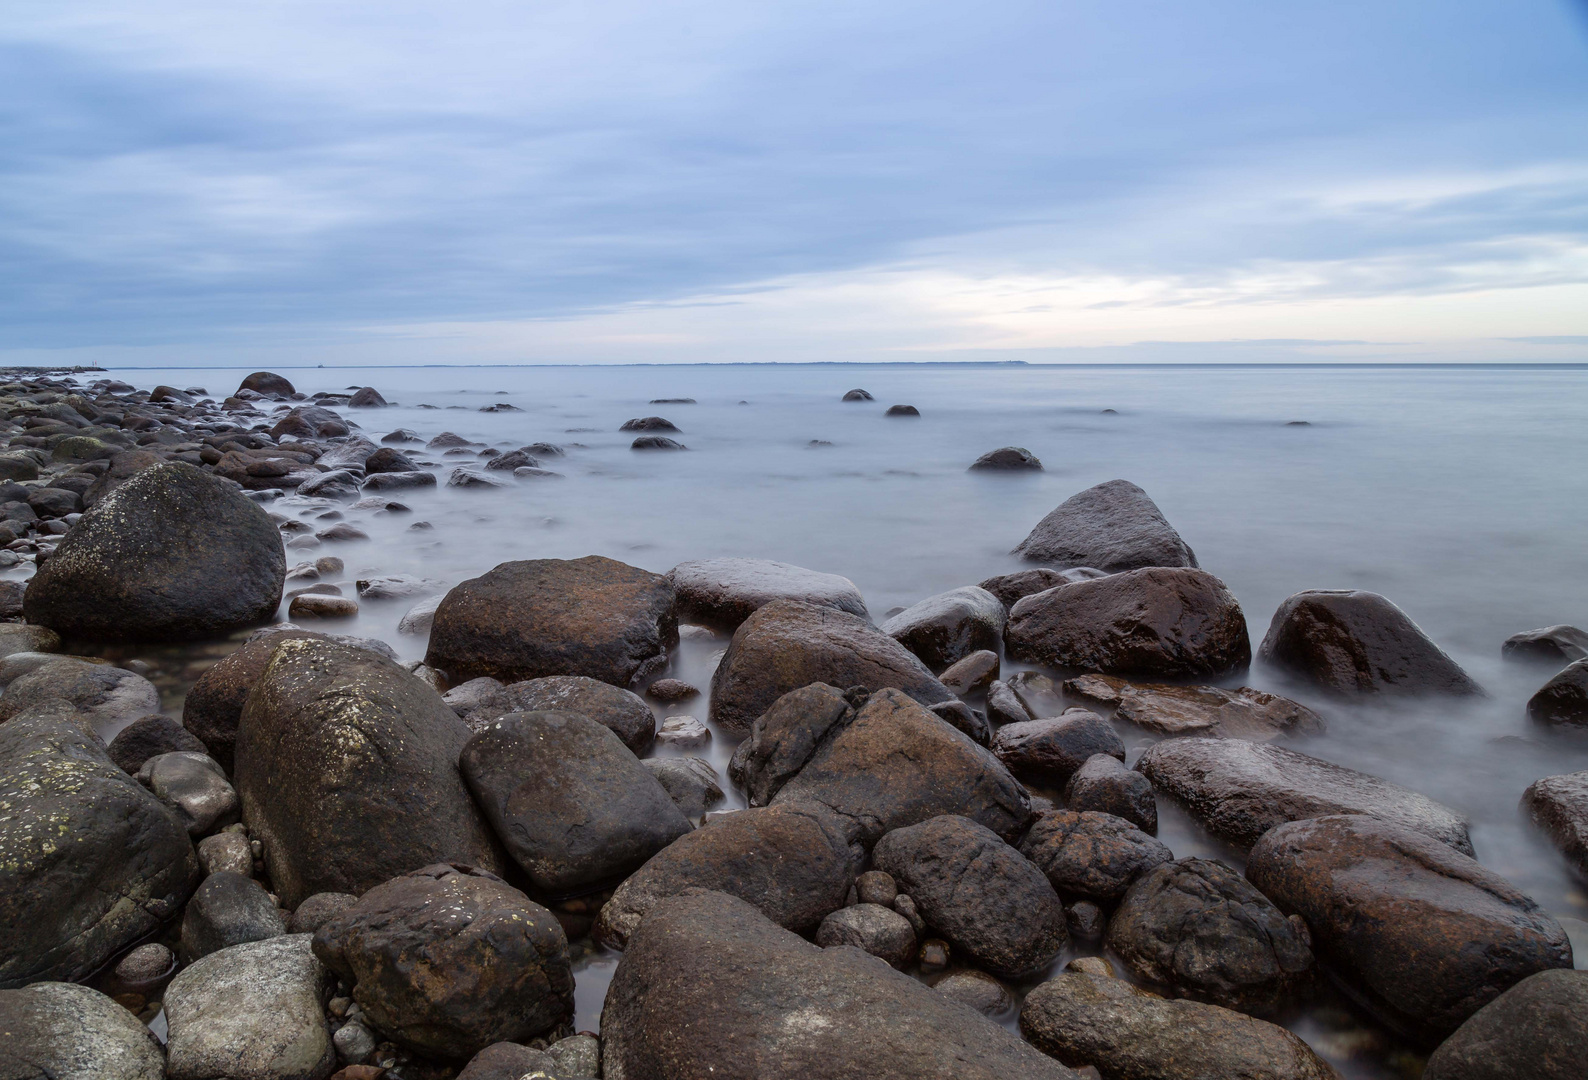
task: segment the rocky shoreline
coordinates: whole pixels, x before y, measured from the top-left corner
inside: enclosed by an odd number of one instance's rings
[[[1106,1080],[1319,1080],[1340,1074],[1283,1022],[1323,1002],[1394,1034],[1404,1075],[1440,1080],[1579,1077],[1588,1055],[1588,981],[1558,920],[1479,860],[1465,816],[1423,794],[1284,745],[1329,723],[1306,705],[1242,683],[1254,657],[1246,613],[1139,487],[1119,479],[1078,493],[1041,520],[1017,549],[1034,567],[926,598],[877,622],[847,578],[754,558],[692,560],[660,575],[602,556],[505,562],[451,588],[416,576],[366,576],[342,596],[343,560],[318,550],[365,536],[343,511],[401,513],[433,487],[497,489],[555,479],[559,446],[485,447],[453,434],[365,433],[388,402],[371,386],[309,397],[264,371],[220,401],[201,388],[144,390],[87,372],[9,372],[0,393],[0,567],[36,570],[0,588],[0,990],[0,1079],[399,1080],[1100,1076]],[[1296,685],[1337,702],[1469,699],[1485,691],[1388,599],[1370,592],[1304,591],[1283,602],[1254,654]],[[1564,624],[1519,634],[1495,648],[1540,674],[1528,721],[1563,734],[1588,730],[1588,634]],[[1588,772],[1540,778],[1516,798],[1569,864],[1588,879]],[[372,598],[413,598],[399,631],[428,636],[424,660],[403,664],[387,642],[334,633],[337,621]],[[1216,859],[1179,857],[1156,837],[1160,799],[1245,856],[1243,873]],[[572,1027],[579,961],[603,949],[621,950],[596,1033]],[[673,677],[681,624],[728,639],[707,687]],[[635,451],[684,450],[665,417],[628,421]],[[129,647],[176,642],[190,660],[176,676],[124,657]],[[1029,450],[1006,446],[969,463],[976,470],[1042,468]],[[687,750],[713,738],[740,739],[725,777]],[[270,508],[292,491],[327,502],[313,524]],[[180,718],[160,711],[166,679],[187,689]],[[1157,740],[1130,768],[1122,729]],[[723,811],[725,785],[748,805]]]

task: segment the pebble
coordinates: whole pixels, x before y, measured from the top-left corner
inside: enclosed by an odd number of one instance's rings
[[[651,696],[664,702],[670,703],[699,695],[700,691],[689,683],[676,679],[661,679],[651,684],[645,691]]]
[[[947,942],[940,939],[927,939],[922,946],[920,956],[920,966],[922,971],[927,973],[944,970],[948,965],[950,956],[950,948]]]
[[[175,957],[170,948],[158,943],[150,943],[131,950],[115,967],[114,975],[121,982],[135,988],[149,986],[174,971]]]
[[[369,1029],[356,1022],[348,1022],[341,1027],[333,1034],[333,1041],[339,1060],[349,1064],[361,1064],[376,1050],[375,1040]]]
[[[712,737],[711,731],[698,719],[688,714],[665,717],[656,735],[656,742],[662,744],[681,749],[699,747],[709,742]]]

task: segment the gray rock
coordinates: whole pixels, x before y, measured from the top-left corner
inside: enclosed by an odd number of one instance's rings
[[[577,1034],[556,1041],[549,1046],[547,1052],[554,1062],[557,1075],[568,1080],[579,1080],[583,1078],[595,1078],[600,1076],[600,1043],[597,1038],[584,1034]]]
[[[355,580],[355,587],[359,597],[366,599],[391,599],[422,595],[445,591],[445,582],[409,575],[387,575]]]
[[[993,577],[981,582],[980,586],[992,593],[1008,608],[1023,597],[1075,582],[1107,576],[1105,572],[1089,567],[1077,567],[1061,570],[1043,567],[1030,569]]]
[[[1149,834],[1156,834],[1158,818],[1155,799],[1150,781],[1142,773],[1126,768],[1123,762],[1108,754],[1096,754],[1089,758],[1071,777],[1064,791],[1065,807],[1074,812],[1097,811],[1123,818]]]
[[[729,766],[730,778],[744,790],[751,806],[766,806],[783,786],[799,772],[832,732],[846,726],[853,717],[854,711],[848,696],[835,687],[818,682],[788,692],[777,699],[753,724],[749,735],[737,748]]]
[[[1130,682],[1107,675],[1087,675],[1068,680],[1063,685],[1066,695],[1116,709],[1115,716],[1164,737],[1199,736],[1267,741],[1280,736],[1321,734],[1325,729],[1324,721],[1312,710],[1287,698],[1246,687],[1231,690],[1213,686],[1186,686]]]
[[[400,634],[425,634],[429,632],[433,623],[436,612],[445,596],[439,595],[434,597],[421,601],[408,610],[399,621],[397,629]]]
[[[992,739],[992,730],[985,716],[962,701],[942,702],[929,706],[928,710],[967,736],[979,746],[990,746]]]
[[[181,928],[182,954],[189,962],[235,945],[277,937],[287,933],[287,924],[263,887],[251,878],[235,873],[223,871],[210,874],[200,885],[186,907]]]
[[[72,657],[61,657],[42,664],[8,683],[0,697],[0,721],[8,720],[25,710],[56,700],[66,701],[87,718],[96,731],[105,731],[160,710],[159,692],[148,680],[133,672],[121,668]]]
[[[1099,812],[1050,811],[1039,818],[1020,841],[1019,851],[1043,872],[1058,893],[1067,897],[1079,897],[1110,904],[1124,896],[1130,885],[1145,872],[1174,859],[1169,848],[1122,818]]]
[[[151,986],[158,983],[174,971],[177,961],[172,951],[163,944],[149,943],[133,949],[116,964],[113,973],[116,980],[132,987]]]
[[[190,835],[196,838],[206,836],[238,820],[241,805],[236,793],[219,764],[205,754],[179,751],[151,757],[140,769],[138,777],[159,798],[178,813],[186,825]]]
[[[1004,606],[994,595],[978,586],[964,586],[923,600],[883,623],[880,630],[897,640],[935,671],[944,669],[977,651],[996,649],[1001,640],[1007,616]]]
[[[997,726],[1033,719],[1030,713],[1007,683],[996,680],[989,684],[987,692],[987,711],[989,720]]]
[[[1527,707],[1528,714],[1533,721],[1549,726],[1572,728],[1588,728],[1588,660],[1578,660],[1567,666],[1541,688],[1529,701]]]
[[[1010,446],[987,452],[976,459],[968,469],[974,471],[1041,471],[1043,467],[1041,461],[1026,448]]]
[[[504,686],[494,680],[474,679],[448,692],[446,699],[471,728],[479,731],[491,721],[514,712],[557,711],[578,713],[610,729],[636,755],[649,751],[656,736],[656,720],[650,708],[637,694],[596,679],[572,674],[528,680]]]
[[[665,716],[656,734],[656,742],[661,746],[676,749],[694,749],[705,745],[711,741],[711,730],[695,717],[688,715]]]
[[[642,760],[641,764],[652,773],[679,809],[690,822],[698,823],[709,808],[724,800],[725,794],[718,784],[716,771],[707,759],[699,757],[651,758]]]
[[[364,481],[362,490],[379,492],[420,488],[437,486],[437,477],[432,473],[420,470],[413,471],[383,472],[368,475]]]
[[[205,745],[175,720],[167,716],[155,714],[143,717],[122,729],[109,744],[108,753],[112,761],[128,773],[135,775],[146,761],[158,755],[178,751],[206,753]]]
[[[933,990],[961,1002],[986,1016],[999,1016],[1010,1011],[1014,1005],[1014,997],[999,980],[983,972],[973,969],[963,969],[945,974],[932,984]]]
[[[1530,785],[1524,793],[1522,804],[1534,823],[1545,831],[1557,847],[1584,878],[1588,880],[1588,771],[1543,778]]]
[[[1534,974],[1513,986],[1468,1019],[1429,1057],[1423,1080],[1580,1080],[1583,1063],[1588,1061],[1588,971],[1555,970]]]
[[[1123,761],[1126,755],[1123,743],[1108,721],[1085,709],[1068,709],[1061,716],[1006,724],[994,734],[990,750],[1015,774],[1061,786],[1094,755],[1108,755]]]
[[[726,630],[735,629],[761,607],[776,600],[794,600],[842,610],[865,620],[870,617],[860,592],[849,579],[770,560],[742,558],[718,558],[680,563],[668,575],[677,594],[680,619]]]
[[[353,905],[358,898],[346,893],[317,893],[307,898],[293,911],[289,924],[289,932],[295,934],[316,932],[325,922]]]
[[[1089,567],[1112,573],[1151,567],[1197,567],[1196,556],[1164,518],[1160,510],[1141,488],[1124,480],[1113,480],[1080,492],[1046,515],[1013,553],[1060,568]]]
[[[200,840],[197,845],[197,852],[200,864],[206,876],[226,871],[248,877],[253,875],[253,859],[250,842],[243,833],[232,831],[224,831]]]
[[[328,499],[352,499],[358,496],[363,477],[362,468],[357,472],[344,468],[340,468],[318,474],[298,485],[297,494]]]
[[[503,1041],[488,1046],[475,1055],[458,1075],[457,1080],[519,1080],[526,1076],[534,1077],[538,1073],[560,1078],[560,1074],[553,1072],[557,1063],[549,1054],[523,1045]]]
[[[940,681],[952,691],[962,697],[972,691],[986,686],[998,677],[1000,670],[999,654],[990,648],[974,652],[955,662],[939,676]]]
[[[165,1080],[164,1056],[152,1033],[127,1010],[108,997],[86,986],[61,982],[38,982],[21,989],[0,990],[0,1031],[6,1036],[0,1074],[11,1080]]]
[[[19,653],[33,653],[42,654],[59,652],[62,647],[60,636],[46,627],[21,624],[2,624],[0,628],[0,660]]]
[[[917,941],[915,933],[909,921],[890,908],[870,903],[861,903],[834,911],[824,918],[815,935],[816,944],[823,947],[852,946],[885,961],[895,968],[903,969],[915,958]]]
[[[376,1041],[374,1035],[368,1028],[357,1022],[350,1022],[345,1024],[333,1034],[333,1043],[339,1060],[349,1064],[363,1063],[376,1050]]]
[[[1588,632],[1572,626],[1563,624],[1528,631],[1511,636],[1502,644],[1501,658],[1509,661],[1547,665],[1557,668],[1588,657]]]

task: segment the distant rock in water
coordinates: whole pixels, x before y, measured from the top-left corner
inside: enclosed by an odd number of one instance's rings
[[[373,387],[365,386],[356,391],[351,397],[347,403],[349,407],[358,408],[372,408],[387,407],[388,403],[380,393]]]
[[[631,450],[642,451],[679,451],[689,449],[685,445],[664,436],[642,436],[635,439],[631,445]]]
[[[873,395],[864,389],[856,388],[845,393],[842,398],[843,402],[865,402],[874,400]]]
[[[1302,420],[1294,420],[1286,423],[1286,427],[1301,427],[1312,426],[1311,422]]]
[[[1113,480],[1094,486],[1071,497],[1043,518],[1013,553],[1060,568],[1089,567],[1111,573],[1151,567],[1198,567],[1196,557],[1144,490],[1126,480]]]
[[[649,404],[655,405],[680,404],[697,404],[696,399],[686,397],[682,398],[661,398],[649,400]]]
[[[1039,471],[1043,469],[1041,461],[1026,448],[1010,446],[991,451],[978,458],[969,468],[973,470],[1014,471],[1026,470]]]
[[[1529,700],[1527,708],[1530,718],[1539,723],[1555,726],[1588,728],[1588,660],[1578,660],[1569,665],[1548,682]]]
[[[1557,667],[1588,657],[1588,632],[1569,625],[1555,625],[1513,635],[1502,644],[1502,660],[1553,665]]]
[[[677,593],[678,612],[681,619],[727,630],[735,629],[760,607],[779,599],[796,600],[833,607],[869,621],[869,615],[864,599],[852,581],[839,575],[824,573],[772,560],[729,557],[682,562],[667,575]]]
[[[264,395],[277,395],[290,396],[296,392],[294,386],[285,377],[269,372],[255,372],[244,378],[239,387],[239,391],[245,390]]]
[[[916,417],[920,416],[919,410],[914,405],[893,405],[887,409],[885,415],[892,417]]]
[[[619,431],[659,431],[680,432],[679,428],[667,419],[657,416],[631,419],[620,426]]]

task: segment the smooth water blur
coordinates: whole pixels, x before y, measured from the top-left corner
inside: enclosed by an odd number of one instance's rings
[[[345,413],[374,438],[404,426],[428,438],[446,430],[505,449],[543,440],[566,446],[568,455],[541,463],[566,477],[512,482],[510,489],[396,492],[413,514],[344,513],[373,537],[302,553],[344,556],[349,577],[408,572],[456,583],[505,560],[602,554],[662,573],[681,560],[729,554],[771,558],[848,576],[863,590],[874,618],[934,593],[1022,567],[1009,552],[1047,511],[1080,489],[1119,476],[1145,487],[1200,558],[1242,601],[1256,646],[1280,600],[1303,588],[1362,588],[1388,595],[1491,691],[1487,701],[1353,708],[1294,689],[1259,665],[1244,682],[1304,699],[1329,720],[1329,732],[1297,747],[1414,788],[1470,814],[1478,857],[1565,920],[1588,920],[1586,889],[1517,812],[1522,790],[1537,777],[1588,768],[1588,746],[1530,726],[1523,704],[1551,673],[1500,664],[1500,642],[1517,631],[1563,622],[1588,625],[1588,368],[1354,368],[752,365],[736,366],[283,369],[302,392],[373,385],[398,407]],[[1406,1067],[1386,1041],[1321,1008],[1295,1023],[1351,1077],[1400,1076]],[[365,602],[359,618],[336,628],[387,639],[408,659],[422,656],[424,641],[394,631],[410,601]],[[115,371],[136,385],[204,386],[218,397],[235,389],[244,369]],[[688,453],[634,453],[620,423],[652,414],[673,420]],[[1047,466],[1041,474],[1009,476],[965,471],[979,454],[1008,444],[1029,447]],[[704,688],[724,639],[686,638],[671,673]],[[1177,854],[1232,855],[1167,806],[1161,835]],[[580,972],[579,1027],[594,1028],[611,955]],[[270,508],[313,516],[319,501],[286,498]],[[709,756],[723,772],[734,743],[718,732]],[[1588,966],[1588,926],[1569,922],[1582,966]],[[893,403],[916,404],[920,418],[884,418]],[[871,390],[875,403],[840,403],[852,386]],[[1133,762],[1147,739],[1123,729]],[[671,709],[705,717],[704,697]],[[649,405],[650,399],[683,397],[698,404]],[[480,413],[500,401],[523,412]]]

